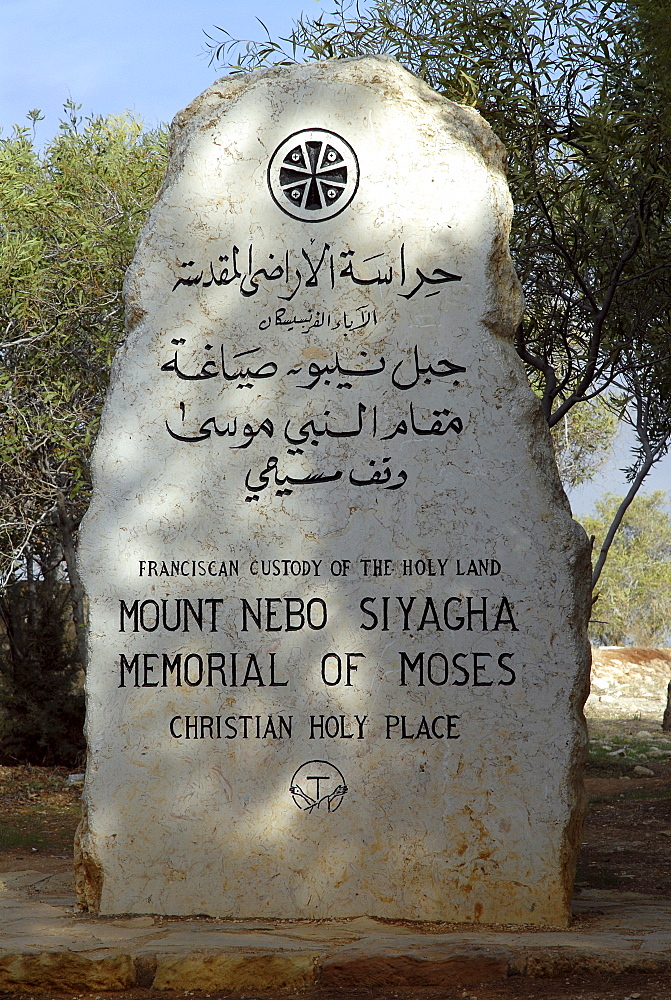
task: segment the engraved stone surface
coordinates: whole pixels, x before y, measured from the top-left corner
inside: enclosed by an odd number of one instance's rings
[[[125,286],[128,336],[116,359],[94,460],[94,498],[81,531],[80,562],[90,604],[86,808],[76,851],[81,904],[100,913],[206,914],[239,918],[371,917],[515,924],[566,925],[583,807],[580,771],[585,738],[582,708],[587,688],[588,546],[560,487],[548,433],[512,344],[522,300],[506,247],[511,215],[501,144],[475,112],[444,100],[390,59],[368,58],[274,69],[218,81],[175,119],[167,178],[140,240]]]

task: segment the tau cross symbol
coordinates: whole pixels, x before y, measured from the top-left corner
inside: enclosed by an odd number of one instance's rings
[[[314,760],[305,763],[295,771],[290,783],[289,790],[296,806],[307,813],[311,813],[316,810],[323,814],[336,812],[348,790],[342,772],[334,765],[326,761]]]

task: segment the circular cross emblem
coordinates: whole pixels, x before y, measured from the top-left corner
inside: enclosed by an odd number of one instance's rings
[[[308,222],[320,222],[335,217],[350,204],[358,187],[359,169],[356,154],[347,141],[335,133],[324,129],[307,129],[292,134],[277,147],[268,165],[268,183],[272,197],[281,210],[294,218]]]
[[[291,779],[289,791],[298,808],[309,813],[318,810],[321,814],[336,812],[348,790],[343,775],[336,766],[322,760],[311,760],[298,768]]]

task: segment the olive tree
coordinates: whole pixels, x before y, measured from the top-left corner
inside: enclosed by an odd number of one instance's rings
[[[43,153],[36,149],[29,128],[16,128],[0,141],[0,492],[0,589],[26,578],[26,561],[34,548],[52,551],[56,544],[66,568],[82,663],[85,659],[83,595],[75,564],[76,532],[90,495],[89,456],[98,425],[113,353],[123,336],[122,280],[131,258],[136,236],[163,176],[165,163],[165,136],[162,131],[148,132],[132,116],[80,119],[75,105],[69,103],[58,135]]]
[[[600,644],[619,646],[648,646],[667,645],[671,638],[671,518],[664,490],[638,495],[628,509],[612,545],[608,562],[600,579],[591,628],[592,638]],[[586,529],[595,535],[599,541],[603,538],[621,501],[621,497],[609,494],[597,501],[595,516],[583,519]]]

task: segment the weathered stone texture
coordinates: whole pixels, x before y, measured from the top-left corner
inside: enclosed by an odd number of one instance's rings
[[[588,546],[561,490],[547,430],[512,344],[522,300],[506,247],[511,216],[502,145],[474,111],[448,103],[389,59],[368,58],[270,70],[217,82],[176,118],[168,174],[127,278],[128,336],[116,359],[96,452],[94,497],[81,533],[81,565],[90,601],[87,817],[79,839],[82,903],[102,913],[205,913],[223,917],[310,918],[353,916],[565,926],[583,809],[580,769],[585,739],[582,707],[587,691]]]
[[[31,953],[0,955],[0,989],[8,991],[15,987],[25,987],[33,986],[41,989],[64,990],[80,989],[93,990],[118,990],[134,986],[136,982],[135,970],[132,959],[126,955],[98,958],[92,958],[69,952],[37,952]]]
[[[295,990],[312,984],[315,977],[315,956],[300,954],[279,955],[275,954],[263,954],[229,955],[220,953],[211,955],[196,954],[190,957],[181,955],[158,956],[156,974],[152,984],[154,989],[226,989],[238,992],[247,989]]]
[[[368,954],[360,950],[337,955],[324,962],[320,969],[318,982],[321,987],[358,989],[375,987],[389,989],[393,988],[444,987],[487,983],[507,978],[508,973],[509,953],[502,949],[480,949],[473,948],[435,948],[433,954],[414,955],[394,953]]]

